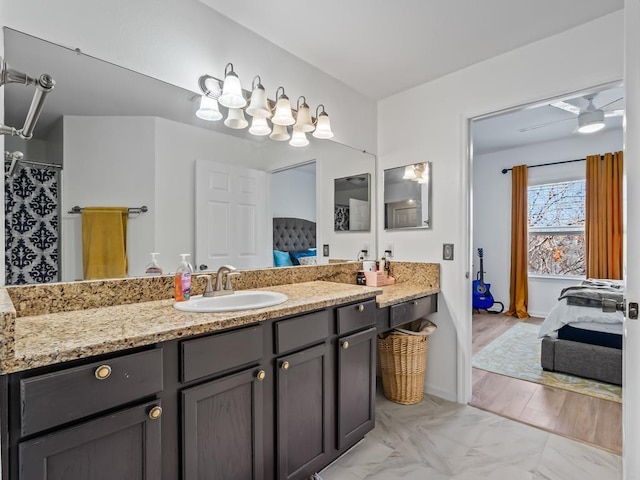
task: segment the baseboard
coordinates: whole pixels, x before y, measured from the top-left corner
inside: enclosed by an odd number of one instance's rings
[[[549,312],[540,312],[528,311],[528,314],[531,316],[536,317],[545,318],[548,316]]]
[[[435,386],[428,386],[428,384],[425,388],[425,393],[453,402],[457,402],[457,397],[456,392],[452,392]]]

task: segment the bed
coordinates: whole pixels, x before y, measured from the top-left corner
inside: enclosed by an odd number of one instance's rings
[[[619,303],[623,301],[623,281],[611,280],[589,279],[576,286],[563,289],[558,302],[553,308],[541,326],[539,335],[541,339],[541,364],[544,370],[565,373],[619,385],[622,385],[622,340],[624,315],[620,311],[602,312],[602,299]]]
[[[273,252],[274,266],[279,267],[285,266],[306,265],[312,265],[317,264],[316,235],[316,223],[306,219],[287,217],[273,217]]]

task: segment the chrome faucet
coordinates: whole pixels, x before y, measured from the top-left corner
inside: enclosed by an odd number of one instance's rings
[[[217,296],[233,294],[234,293],[231,282],[231,275],[239,275],[239,273],[233,273],[237,270],[235,267],[228,265],[222,265],[218,270],[216,275],[216,279],[215,286],[210,296]],[[223,279],[226,275],[226,280],[225,285],[223,290]]]

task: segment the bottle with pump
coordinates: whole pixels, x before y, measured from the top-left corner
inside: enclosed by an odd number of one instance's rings
[[[152,252],[151,254],[150,252],[151,258],[151,262],[146,266],[145,270],[145,274],[148,275],[162,275],[163,273],[162,269],[158,263],[156,257],[156,256],[160,254],[156,252]]]
[[[180,264],[179,264],[175,274],[175,291],[174,296],[176,302],[185,301],[190,298],[191,288],[191,279],[192,267],[187,261],[188,254],[180,254],[181,260]]]

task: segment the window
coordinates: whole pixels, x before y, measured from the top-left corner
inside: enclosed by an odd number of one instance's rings
[[[585,214],[585,180],[546,184],[528,187],[529,268],[529,274],[556,275],[585,275],[585,249],[584,236]]]

